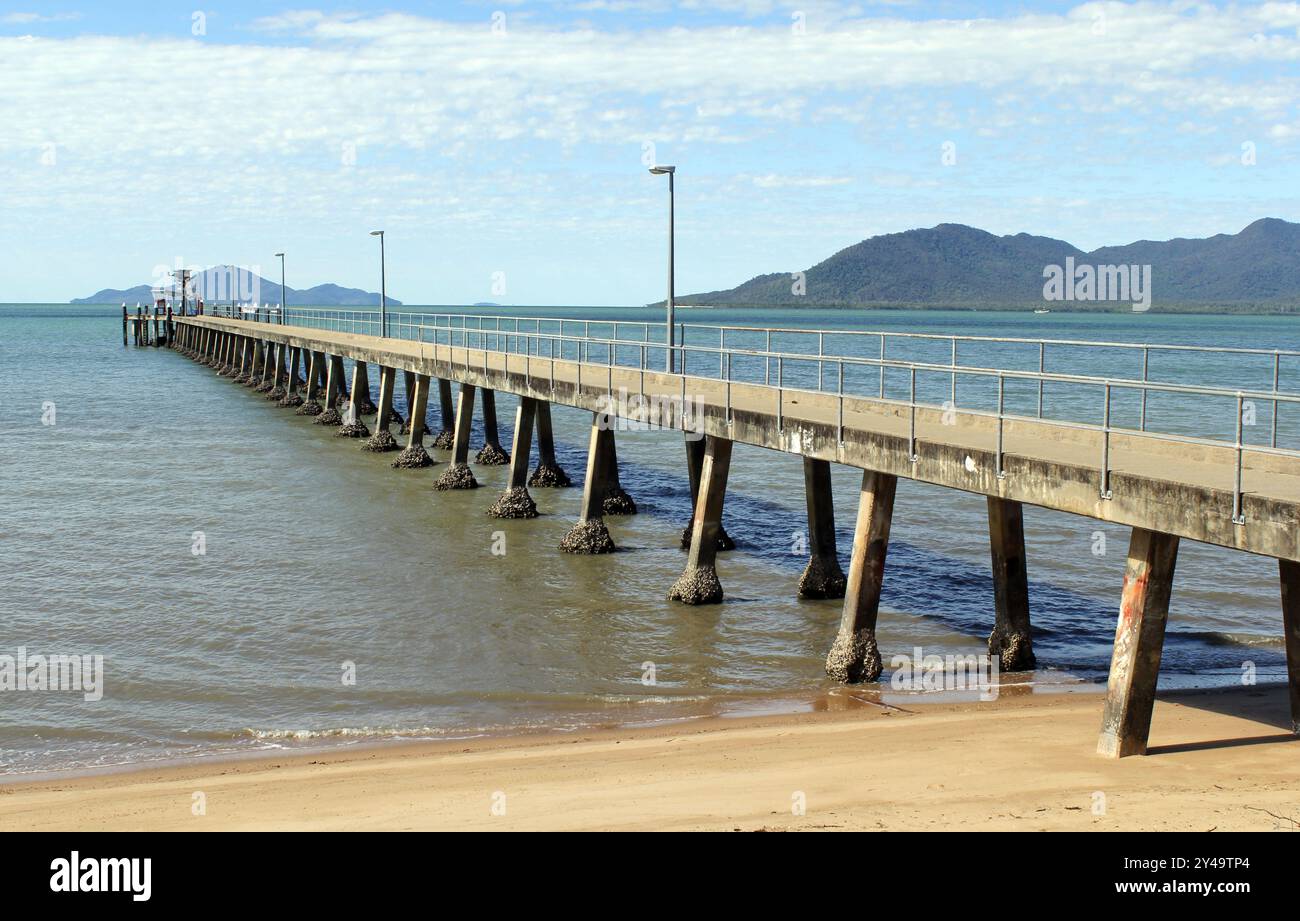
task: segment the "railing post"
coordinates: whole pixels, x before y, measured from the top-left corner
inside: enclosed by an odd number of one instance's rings
[[[1104,499],[1111,499],[1109,459],[1110,449],[1111,415],[1111,383],[1106,380],[1104,388],[1103,440],[1101,482],[1100,496]]]
[[[1037,409],[1037,417],[1041,419],[1043,415],[1044,401],[1044,381],[1041,375],[1045,373],[1045,342],[1039,341],[1039,354],[1038,371],[1040,375],[1038,380]]]
[[[914,464],[919,460],[916,449],[917,440],[916,435],[916,368],[913,364],[910,368],[910,400],[909,453],[909,461]],[[882,374],[884,367],[882,364]]]
[[[1244,523],[1243,502],[1243,464],[1244,460],[1243,433],[1244,395],[1239,392],[1236,399],[1237,406],[1235,430],[1235,472],[1232,520],[1238,524]]]
[[[1004,459],[1004,424],[1005,402],[1005,380],[1003,375],[999,374],[998,379],[998,405],[996,466],[996,478],[1001,479],[1005,478]]]
[[[1146,432],[1147,388],[1143,386],[1141,393],[1140,431]],[[1145,386],[1148,381],[1149,348],[1143,347],[1142,374],[1142,380]]]
[[[1278,435],[1278,415],[1279,403],[1275,398],[1272,402],[1271,442],[1270,443],[1271,447],[1276,448]],[[1279,391],[1280,363],[1280,352],[1275,351],[1274,355],[1273,378],[1273,391],[1276,395]]]

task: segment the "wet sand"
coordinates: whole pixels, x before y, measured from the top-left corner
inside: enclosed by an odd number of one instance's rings
[[[420,743],[220,762],[209,761],[102,775],[0,785],[0,829],[94,830],[363,829],[636,829],[787,830],[870,829],[1270,830],[1300,823],[1300,789],[1293,782],[1300,743],[1290,734],[1285,689],[1273,687],[1163,695],[1156,706],[1149,756],[1110,761],[1094,754],[1102,699],[1095,693],[1005,694],[993,703],[900,703],[899,709],[883,706],[867,692],[840,691],[823,699],[814,713],[691,721],[670,726],[463,742]],[[195,815],[196,793],[202,793],[206,814]]]

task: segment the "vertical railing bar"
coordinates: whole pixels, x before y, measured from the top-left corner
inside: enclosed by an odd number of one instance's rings
[[[1109,464],[1110,450],[1111,416],[1111,381],[1106,381],[1104,387],[1103,439],[1102,452],[1101,489],[1101,499],[1112,499],[1112,492],[1110,486],[1110,468]]]
[[[1236,437],[1235,458],[1235,472],[1232,521],[1238,524],[1244,523],[1243,498],[1243,474],[1244,456],[1243,433],[1244,397],[1239,391],[1236,400],[1237,407],[1235,430]]]

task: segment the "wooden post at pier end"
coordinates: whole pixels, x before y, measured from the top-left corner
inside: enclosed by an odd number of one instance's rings
[[[122,311],[123,315],[122,322],[122,329],[123,345],[128,347],[128,328],[129,324],[128,317],[128,309],[125,304],[122,304]]]
[[[563,552],[578,554],[601,554],[613,552],[616,548],[603,519],[603,502],[609,483],[608,465],[610,454],[603,444],[608,439],[612,438],[613,434],[606,424],[606,416],[601,413],[594,413],[589,440],[586,479],[584,483],[579,520],[561,541],[560,548]],[[538,422],[543,418],[539,405]]]
[[[1023,671],[1034,667],[1035,659],[1032,649],[1029,598],[1023,526],[1023,508],[1021,502],[988,496],[987,503],[995,609],[995,624],[988,640],[989,655],[999,657],[1001,671]]]
[[[495,404],[495,393],[493,389],[484,388],[480,391],[484,434],[484,444],[476,456],[475,463],[487,466],[501,466],[510,463],[510,457],[500,445]]]
[[[451,464],[433,487],[438,490],[474,489],[478,484],[468,465],[468,455],[476,388],[473,384],[461,383],[455,423]]]
[[[1098,750],[1101,755],[1117,758],[1146,752],[1179,542],[1179,537],[1134,527],[1131,536]]]
[[[669,591],[669,599],[691,605],[714,604],[723,600],[723,590],[715,568],[718,542],[733,444],[729,439],[707,436],[698,497],[693,515],[691,548],[685,570]]]
[[[549,402],[539,400],[536,405],[535,418],[537,432],[538,464],[529,478],[527,485],[534,487],[551,487],[562,488],[571,486],[571,480],[556,461],[550,406]]]
[[[705,437],[700,433],[684,431],[684,441],[687,458],[687,466],[691,508],[692,512],[691,520],[682,531],[680,542],[683,549],[689,549],[692,543],[694,510],[698,501],[700,480],[705,453]],[[735,550],[735,543],[721,522],[718,529],[717,542],[719,551]]]
[[[508,519],[530,519],[538,516],[536,505],[527,489],[532,436],[538,400],[528,397],[521,397],[517,408],[507,488],[487,512],[492,517]]]
[[[841,623],[837,637],[828,655],[825,668],[829,676],[842,682],[852,683],[877,680],[883,670],[875,634],[897,483],[897,476],[864,469],[860,493],[860,500]]]
[[[1292,732],[1300,735],[1300,563],[1294,561],[1279,559],[1279,567],[1289,691]]]

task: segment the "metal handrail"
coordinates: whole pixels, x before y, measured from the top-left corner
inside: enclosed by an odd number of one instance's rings
[[[876,399],[910,408],[909,456],[916,462],[916,409],[934,408],[997,419],[997,476],[1003,477],[1003,429],[1007,420],[1039,421],[1050,425],[1103,432],[1100,496],[1110,498],[1110,437],[1113,432],[1234,449],[1236,457],[1233,520],[1242,521],[1242,476],[1244,451],[1289,457],[1300,457],[1300,450],[1277,447],[1277,409],[1280,403],[1300,403],[1300,394],[1258,390],[1240,390],[1148,380],[1144,353],[1144,380],[1045,371],[1041,355],[1045,344],[1090,344],[1061,340],[1008,340],[995,337],[959,337],[915,333],[919,337],[954,341],[950,365],[886,358],[883,339],[880,358],[826,354],[821,346],[817,355],[777,350],[727,347],[723,336],[718,347],[678,344],[671,347],[680,359],[684,403],[687,377],[725,381],[727,420],[731,423],[731,386],[734,380],[733,361],[736,357],[763,360],[765,370],[761,386],[777,390],[777,426],[783,429],[785,392],[824,394],[825,364],[837,366],[838,430],[842,444],[844,397],[873,398],[845,391],[845,366],[879,367],[880,389]],[[608,369],[611,389],[613,367],[640,367],[643,387],[648,352],[670,347],[648,339],[649,324],[643,322],[557,318],[556,322],[582,325],[589,332],[591,323],[618,326],[641,327],[647,334],[641,339],[576,336],[519,329],[519,322],[552,322],[546,318],[486,317],[446,313],[434,314],[400,312],[391,316],[389,329],[398,339],[405,330],[422,343],[430,331],[434,343],[455,347],[458,334],[461,348],[483,350],[485,372],[487,352],[565,360],[565,344],[572,344],[579,367],[591,362],[592,346],[603,352]],[[1151,391],[1234,399],[1237,407],[1234,441],[1147,430],[1147,394]],[[959,365],[955,340],[1032,342],[1040,348],[1039,371]],[[1048,383],[1103,387],[1102,425],[1043,417],[1043,387]],[[959,376],[997,378],[997,412],[956,406],[956,382]],[[1272,434],[1269,446],[1247,445],[1243,439],[1243,419],[1248,399],[1273,403]],[[1115,388],[1140,392],[1142,400],[1140,429],[1135,430],[1111,425],[1112,393]],[[1005,389],[1007,380],[1026,380],[1038,383],[1037,417],[1006,412]],[[917,372],[952,377],[952,400],[941,406],[916,400]],[[785,384],[785,363],[817,363],[817,390]],[[911,392],[906,402],[889,397],[884,384],[887,368],[908,371]],[[372,311],[325,311],[293,310],[295,319],[319,319],[335,323],[371,323],[364,319],[343,318],[343,314],[366,315]],[[688,355],[718,355],[719,378],[688,374]],[[619,349],[637,348],[640,358],[638,366],[618,362]],[[1225,348],[1219,351],[1275,355],[1300,355],[1293,352]],[[1213,347],[1170,346],[1179,350],[1217,351]],[[777,363],[777,385],[771,387],[771,362]],[[549,342],[548,355],[532,344]],[[1145,349],[1160,348],[1127,343],[1119,346]],[[751,327],[730,327],[766,333],[770,330]],[[483,326],[483,320],[492,320],[492,327]]]

